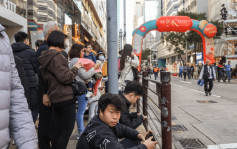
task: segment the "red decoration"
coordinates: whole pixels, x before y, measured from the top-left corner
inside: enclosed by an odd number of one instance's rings
[[[212,38],[216,35],[217,31],[217,29],[213,24],[209,24],[205,27],[204,32],[204,33],[207,37]]]
[[[161,17],[157,20],[156,24],[158,29],[158,31],[163,32],[175,31],[178,32],[185,32],[189,30],[192,26],[193,22],[192,21],[189,17],[185,16],[170,16],[166,17]]]
[[[140,29],[141,32],[146,32],[147,28],[145,26],[141,26]]]

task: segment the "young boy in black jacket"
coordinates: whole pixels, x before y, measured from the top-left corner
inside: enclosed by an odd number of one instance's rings
[[[120,138],[129,138],[134,140],[138,140],[139,139],[144,141],[144,144],[141,144],[137,146],[130,148],[131,149],[154,149],[157,142],[155,141],[151,141],[152,137],[148,138],[150,139],[145,140],[145,135],[139,134],[137,131],[118,123],[120,116],[121,110],[124,105],[123,101],[121,99],[118,95],[108,94],[103,94],[99,100],[98,107],[98,114],[100,114],[96,116],[91,120],[86,128],[82,134],[77,144],[77,149],[126,149],[126,147],[121,144],[118,140]]]

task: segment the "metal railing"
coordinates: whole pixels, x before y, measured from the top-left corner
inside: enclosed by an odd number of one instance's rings
[[[148,76],[148,72],[143,72],[140,81],[142,81],[143,89],[143,96],[140,100],[137,105],[137,111],[143,113],[143,115],[147,115],[148,117],[149,118],[144,121],[144,125],[147,130],[148,130],[148,124],[151,128],[153,125],[152,130],[156,129],[158,133],[154,133],[154,136],[158,142],[160,147],[162,147],[162,149],[172,149],[172,141],[171,110],[171,87],[170,80],[171,82],[170,72],[161,72],[160,75],[160,82],[153,80],[149,79]],[[150,88],[149,88],[149,85],[154,86],[156,87]],[[151,94],[155,95],[156,96],[152,96]],[[159,126],[161,127],[159,131]],[[159,134],[160,136],[157,135]]]

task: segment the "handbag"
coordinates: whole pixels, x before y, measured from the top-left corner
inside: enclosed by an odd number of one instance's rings
[[[71,84],[72,89],[74,94],[74,96],[79,96],[85,94],[87,92],[87,88],[85,84],[82,82],[75,80],[73,80],[73,82]]]

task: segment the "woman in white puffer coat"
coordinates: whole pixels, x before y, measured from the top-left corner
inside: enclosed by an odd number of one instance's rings
[[[137,56],[133,53],[132,52],[133,48],[132,45],[128,44],[125,44],[124,47],[122,55],[120,61],[120,73],[119,82],[118,80],[120,90],[124,87],[125,87],[128,82],[134,80],[132,67],[136,68],[137,67],[139,66],[139,60]]]
[[[0,23],[0,83],[1,81],[0,88],[0,121],[1,119],[0,126],[0,149],[7,149],[11,140],[10,137],[10,133],[13,138],[18,149],[37,149],[37,136],[30,110],[28,108],[27,101],[24,94],[24,90],[21,84],[17,70],[15,66],[15,63],[10,44],[9,39],[7,35],[4,31],[4,27]]]

